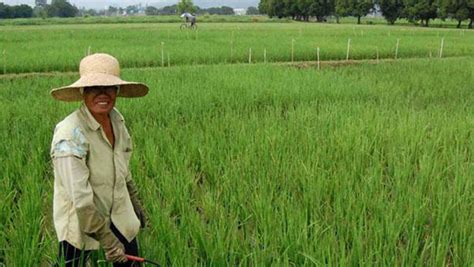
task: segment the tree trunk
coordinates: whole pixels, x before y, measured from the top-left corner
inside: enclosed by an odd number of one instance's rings
[[[336,23],[339,24],[340,22],[340,18],[337,14],[336,19]]]
[[[429,25],[429,19],[426,19],[425,22],[425,27],[428,27]]]
[[[357,24],[361,24],[361,16],[356,17],[358,18]]]
[[[470,22],[468,26],[469,29],[472,29],[473,27],[473,20],[471,17]]]
[[[460,28],[461,26],[461,22],[463,21],[459,20],[458,21],[457,28]]]

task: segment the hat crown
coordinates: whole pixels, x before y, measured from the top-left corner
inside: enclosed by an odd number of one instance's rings
[[[120,73],[120,68],[118,60],[114,57],[110,55],[106,54],[97,53],[97,54],[90,55],[82,59],[80,63],[79,70],[81,77],[87,75],[99,73],[113,75],[119,77]]]

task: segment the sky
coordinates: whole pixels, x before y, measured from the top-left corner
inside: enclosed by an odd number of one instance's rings
[[[176,4],[179,0],[101,0],[69,0],[69,2],[75,5],[80,8],[81,7],[99,9],[103,9],[110,5],[118,7],[125,7],[129,5],[133,5],[141,3],[143,5],[150,5],[158,7],[163,7],[163,6]],[[193,0],[194,4],[202,8],[215,7],[224,5],[229,6],[235,8],[246,8],[250,6],[258,6],[259,0]],[[8,5],[12,5],[27,4],[31,6],[35,6],[35,0],[0,0],[2,2]],[[48,4],[52,0],[47,0]]]

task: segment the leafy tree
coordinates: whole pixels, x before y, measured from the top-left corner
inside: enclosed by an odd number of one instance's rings
[[[128,6],[127,6],[125,10],[127,14],[136,14],[140,11],[139,10],[138,6],[134,5],[130,5]]]
[[[437,17],[437,13],[438,7],[437,3],[433,0],[405,0],[405,7],[402,13],[403,17],[407,18],[408,20],[413,22],[420,21],[422,25],[427,27],[429,24],[429,20]]]
[[[65,0],[52,0],[51,4],[46,6],[46,11],[49,17],[72,17],[76,16],[79,12],[79,10],[74,6]]]
[[[402,16],[402,13],[404,9],[404,3],[400,0],[379,0],[379,4],[382,14],[389,24],[393,25],[396,20]]]
[[[193,13],[197,10],[196,9],[192,1],[193,0],[180,0],[180,1],[177,6],[177,9],[178,13],[182,13],[186,12]]]
[[[251,7],[248,7],[246,11],[246,15],[258,15],[260,14],[259,9],[255,8],[257,7],[249,6]]]
[[[155,7],[151,6],[147,6],[145,10],[145,14],[148,16],[154,16],[159,15],[159,9]]]
[[[0,18],[29,18],[33,16],[33,9],[29,6],[24,4],[11,6],[0,3]]]
[[[171,6],[166,6],[159,10],[159,14],[162,15],[173,15],[178,13],[177,9],[177,5],[173,5]]]
[[[4,3],[0,2],[0,18],[11,18],[11,10],[9,5],[5,5]]]
[[[452,18],[457,20],[458,21],[457,28],[460,28],[461,26],[462,21],[469,19],[470,12],[469,7],[469,0],[445,0],[441,2],[440,12],[440,16],[443,18]],[[474,8],[474,1],[470,0],[470,3],[471,1]]]

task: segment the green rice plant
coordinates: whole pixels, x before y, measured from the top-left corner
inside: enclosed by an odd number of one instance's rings
[[[140,234],[142,254],[161,263],[182,266],[205,265],[320,265],[407,266],[420,265],[437,266],[441,265],[468,266],[473,262],[474,230],[472,224],[474,167],[472,130],[474,123],[472,83],[474,67],[471,58],[430,60],[422,59],[399,61],[383,64],[364,64],[333,68],[299,68],[261,64],[239,64],[224,66],[179,66],[164,68],[127,69],[123,71],[123,79],[142,81],[150,85],[150,95],[141,99],[120,99],[116,105],[124,115],[134,141],[134,152],[131,163],[132,173],[151,219],[151,226]],[[52,178],[49,150],[54,125],[78,107],[78,103],[55,102],[48,94],[50,88],[70,83],[77,78],[77,74],[63,73],[52,76],[36,75],[19,77],[5,76],[0,78],[0,159],[2,166],[0,185],[0,261],[8,266],[33,266],[52,262],[57,252],[57,244],[52,223]]]
[[[346,60],[347,41],[351,38],[350,60],[385,58],[426,58],[439,55],[441,41],[444,37],[443,57],[474,56],[474,33],[470,31],[458,30],[400,27],[334,24],[286,23],[247,24],[243,23],[200,23],[198,32],[181,31],[177,23],[137,24],[56,25],[44,26],[6,26],[0,28],[0,51],[6,51],[7,59],[5,66],[5,73],[52,72],[59,72],[77,71],[78,61],[90,52],[105,52],[113,55],[119,59],[124,68],[168,66],[168,54],[170,65],[197,65],[236,63],[248,63],[250,47],[252,51],[251,63],[303,61],[316,61],[316,48],[320,47],[320,60],[326,61],[337,60]],[[397,39],[400,46],[396,52]],[[161,43],[166,43],[163,51]]]

